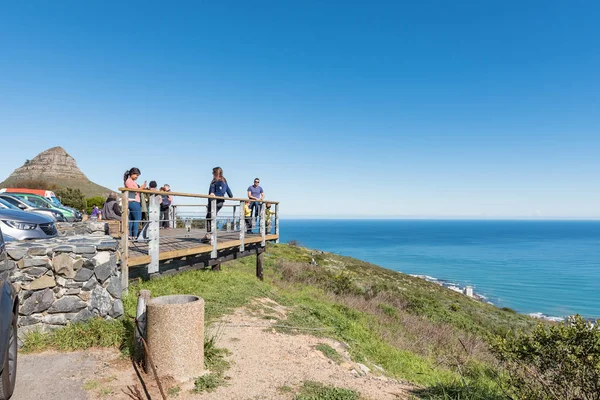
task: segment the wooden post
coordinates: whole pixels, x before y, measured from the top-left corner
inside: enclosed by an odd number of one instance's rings
[[[211,201],[211,207],[212,211],[211,216],[211,239],[213,247],[211,254],[211,258],[217,258],[217,200],[213,198],[209,201]]]
[[[122,194],[122,205],[121,228],[121,245],[122,249],[121,260],[121,280],[122,290],[124,294],[128,293],[129,272],[128,265],[128,252],[129,230],[129,223],[128,219],[129,215],[128,204],[128,191],[124,191]]]
[[[279,203],[275,204],[275,233],[277,237],[276,242],[277,243],[279,243]]]
[[[260,203],[260,208],[261,206],[260,213],[260,233],[262,237],[261,245],[263,248],[266,244],[266,220],[265,222],[266,208],[265,203]]]
[[[245,248],[244,242],[246,230],[245,220],[245,216],[244,201],[240,201],[240,209],[239,213],[240,223],[240,251],[244,251],[244,246]]]
[[[136,313],[136,318],[139,329],[134,329],[134,334],[136,346],[135,351],[134,357],[136,361],[141,362],[145,358],[144,355],[145,354],[142,342],[142,338],[146,339],[146,324],[147,320],[146,315],[146,307],[149,301],[152,293],[148,290],[140,290],[138,297]]]
[[[261,280],[261,281],[264,280],[263,268],[264,260],[264,249],[259,248],[258,250],[257,257],[256,270],[256,274],[257,278]]]

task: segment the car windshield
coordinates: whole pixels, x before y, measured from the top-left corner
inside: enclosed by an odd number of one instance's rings
[[[20,208],[1,198],[0,199],[0,206],[2,206],[5,208],[16,210],[20,210]]]
[[[50,208],[54,207],[49,201],[43,198],[38,196],[25,195],[21,195],[18,197],[26,199],[29,202],[33,204],[37,207],[46,208]]]
[[[59,206],[63,206],[59,199],[56,197],[51,197],[50,200],[54,205]]]
[[[18,199],[11,196],[2,196],[1,198],[7,202],[8,202],[18,207],[19,203],[23,203],[28,206],[31,207],[35,208],[36,206],[33,204],[24,199]]]

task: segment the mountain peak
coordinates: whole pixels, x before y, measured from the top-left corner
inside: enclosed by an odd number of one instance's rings
[[[86,175],[78,167],[75,159],[61,146],[55,146],[40,153],[31,160],[26,160],[24,164],[13,172],[4,182],[0,183],[0,187],[18,187],[23,184],[30,182],[37,182],[46,183],[49,189],[52,186],[78,188],[82,190],[86,196],[103,195],[111,191],[106,188],[89,181]]]
[[[40,153],[40,155],[45,153],[62,154],[69,156],[69,155],[63,147],[59,146],[55,146]]]

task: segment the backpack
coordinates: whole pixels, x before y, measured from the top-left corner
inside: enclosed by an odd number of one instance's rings
[[[162,195],[161,209],[164,210],[168,209],[171,204],[171,201],[169,200],[169,196],[165,195]]]

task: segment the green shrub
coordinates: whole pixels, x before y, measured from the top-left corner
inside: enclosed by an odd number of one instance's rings
[[[530,334],[497,339],[492,345],[492,350],[506,369],[508,376],[506,385],[507,391],[512,397],[520,399],[551,399],[574,400],[579,399],[600,400],[600,327],[585,320],[581,316],[570,317],[565,323],[551,326],[541,324]]]
[[[86,210],[88,214],[91,214],[93,206],[95,205],[100,209],[102,208],[104,204],[106,199],[102,197],[98,196],[94,196],[96,197],[87,198],[86,201]]]
[[[87,206],[84,194],[82,193],[80,189],[63,188],[54,192],[60,200],[63,205],[74,208],[78,210],[82,210],[87,207]]]
[[[223,385],[224,381],[222,374],[210,373],[201,376],[195,379],[194,386],[194,393],[211,392],[215,390],[220,386]]]
[[[330,290],[334,293],[338,295],[353,294],[358,294],[359,291],[354,282],[354,280],[351,274],[346,272],[342,272],[337,275],[330,274],[330,280],[328,285]]]

